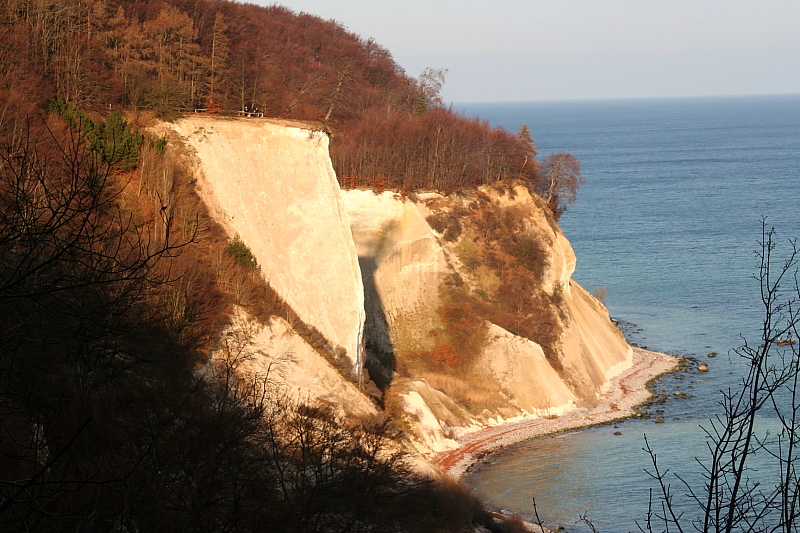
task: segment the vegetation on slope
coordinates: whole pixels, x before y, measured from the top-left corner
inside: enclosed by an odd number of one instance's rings
[[[399,377],[424,378],[430,386],[445,393],[462,407],[473,414],[507,408],[508,400],[501,383],[487,374],[481,358],[490,339],[489,325],[494,324],[515,335],[531,340],[541,346],[548,362],[557,371],[563,370],[561,338],[567,318],[564,314],[561,289],[557,288],[550,294],[542,289],[550,267],[552,244],[542,232],[531,225],[533,218],[539,216],[538,209],[545,210],[544,201],[533,197],[527,202],[507,202],[515,194],[514,188],[499,187],[461,193],[424,202],[431,213],[425,220],[453,255],[456,264],[452,272],[442,278],[438,291],[438,302],[429,327],[395,321],[395,328],[404,332],[393,337],[394,360]]]
[[[6,135],[0,159],[0,529],[11,531],[264,531],[458,531],[474,522],[494,523],[475,500],[454,488],[434,484],[414,473],[396,443],[397,431],[388,420],[343,420],[324,405],[301,405],[286,399],[266,376],[242,374],[239,369],[252,354],[246,331],[218,340],[233,304],[246,306],[255,317],[291,313],[243,258],[247,256],[241,244],[232,245],[208,215],[192,188],[192,176],[180,164],[179,147],[143,137],[129,124],[80,114],[80,121],[50,115],[44,123],[32,118],[23,136]],[[220,358],[208,359],[212,347],[220,348]],[[76,115],[64,107],[60,110],[67,117]]]
[[[324,406],[297,405],[282,399],[265,376],[240,376],[235,371],[249,355],[245,347],[223,343],[226,358],[208,360],[235,304],[262,320],[274,315],[285,317],[310,344],[336,362],[324,338],[299,320],[261,277],[241,241],[231,241],[211,219],[194,191],[192,174],[182,166],[181,147],[143,136],[137,127],[153,116],[172,118],[197,109],[225,114],[252,108],[271,116],[321,121],[332,135],[332,158],[343,185],[408,190],[433,187],[445,191],[513,178],[541,188],[534,146],[527,128],[515,135],[445,109],[438,98],[442,72],[428,71],[418,80],[406,76],[382,47],[351,34],[338,24],[276,6],[266,8],[216,0],[144,2],[128,0],[9,0],[0,7],[0,424],[0,523],[7,530],[147,530],[248,531],[328,531],[457,530],[476,520],[492,523],[471,498],[416,477],[393,445],[395,430],[385,421],[336,420]],[[457,344],[460,318],[444,308],[445,333]]]
[[[0,9],[0,126],[14,128],[54,98],[88,110],[126,109],[135,115],[145,112],[168,118],[196,110],[225,113],[256,109],[268,116],[321,121],[333,136],[331,148],[333,164],[343,185],[393,189],[406,192],[423,188],[447,191],[510,179],[523,180],[533,189],[546,194],[556,210],[570,198],[552,197],[548,170],[540,176],[533,139],[525,126],[516,135],[477,119],[468,119],[443,106],[438,94],[445,72],[428,69],[417,79],[407,76],[384,47],[346,31],[340,24],[278,6],[263,7],[220,0],[164,0],[152,3],[132,0],[9,0]]]

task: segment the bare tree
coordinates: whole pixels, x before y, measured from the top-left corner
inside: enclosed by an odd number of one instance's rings
[[[657,482],[660,495],[656,502],[652,501],[646,519],[639,529],[646,532],[675,530],[681,532],[692,529],[707,532],[793,532],[798,530],[800,511],[800,474],[797,470],[800,439],[800,370],[797,345],[792,342],[798,337],[800,294],[797,268],[799,251],[795,240],[789,240],[787,258],[781,262],[773,256],[777,246],[775,232],[762,221],[762,237],[758,253],[759,265],[755,277],[759,283],[764,316],[760,344],[755,347],[747,342],[734,351],[749,364],[739,390],[724,390],[720,405],[723,411],[704,428],[708,441],[708,457],[698,460],[704,476],[703,486],[695,486],[679,475],[674,477],[688,492],[688,505],[700,510],[696,517],[684,514],[687,507],[675,499],[668,474],[659,466],[655,452],[648,443],[645,449],[651,456],[653,467],[651,474]],[[777,434],[762,433],[757,428],[757,421],[764,417],[775,418],[780,425]],[[762,466],[756,474],[753,464],[756,455]]]
[[[352,63],[348,63],[338,71],[336,78],[336,82],[331,95],[328,100],[329,104],[322,121],[323,123],[327,124],[338,105],[339,105],[345,85],[353,81],[352,75],[353,67]]]
[[[419,112],[423,112],[432,107],[441,105],[442,101],[440,92],[444,84],[448,69],[443,68],[435,69],[431,67],[427,67],[419,76],[418,81],[418,86],[420,93],[419,100],[417,106]]]
[[[566,206],[572,204],[576,199],[578,190],[585,180],[580,173],[580,162],[573,155],[563,152],[550,154],[541,162],[540,173],[542,181],[537,188],[537,192],[551,206],[551,210],[558,216],[566,210]]]
[[[56,531],[66,523],[90,522],[95,509],[88,502],[94,491],[118,486],[137,469],[147,450],[112,464],[108,459],[106,443],[119,448],[119,427],[109,430],[116,394],[126,394],[135,369],[154,366],[157,351],[140,343],[141,335],[156,334],[146,303],[153,290],[172,278],[157,269],[159,261],[170,257],[188,243],[160,245],[120,207],[121,180],[117,180],[110,152],[94,145],[80,128],[56,134],[49,129],[42,140],[28,137],[0,152],[0,397],[0,528],[36,529],[38,524],[51,523]],[[92,401],[100,396],[106,399],[102,405]],[[108,141],[119,146],[117,138]]]

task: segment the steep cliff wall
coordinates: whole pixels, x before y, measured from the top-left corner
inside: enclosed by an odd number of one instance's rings
[[[562,330],[558,344],[561,351],[560,361],[564,368],[560,373],[581,401],[591,405],[604,390],[610,378],[632,366],[632,350],[618,329],[611,323],[606,307],[571,278],[576,266],[576,258],[569,242],[549,215],[541,199],[531,196],[525,188],[518,187],[509,194],[492,190],[489,195],[494,203],[505,209],[522,209],[527,215],[522,230],[536,236],[546,244],[547,256],[547,267],[544,272],[541,289],[552,296],[558,295]]]
[[[596,404],[610,378],[631,365],[631,349],[611,322],[603,305],[570,279],[575,267],[575,254],[540,199],[521,188],[489,188],[451,196],[428,193],[405,199],[392,192],[340,191],[329,160],[327,136],[308,127],[271,121],[188,117],[167,128],[185,144],[195,165],[198,187],[213,214],[231,235],[238,234],[253,251],[267,280],[305,322],[338,346],[356,368],[363,363],[384,394],[385,409],[405,422],[409,433],[423,452],[452,448],[458,435],[517,417],[558,415],[575,406]],[[223,357],[226,344],[246,332],[251,355],[243,369],[270,378],[298,398],[338,404],[349,415],[369,416],[377,409],[354,381],[346,380],[278,316],[259,326],[239,310],[218,355]]]
[[[288,124],[266,120],[224,119],[192,115],[171,126],[194,155],[198,186],[216,219],[223,224],[231,235],[238,234],[254,253],[264,275],[272,286],[306,323],[314,326],[333,344],[342,348],[354,366],[360,366],[361,340],[364,321],[363,286],[356,252],[347,217],[340,200],[338,183],[329,158],[327,134],[299,124]]]
[[[437,288],[442,280],[442,276],[450,272],[444,252],[416,204],[396,199],[390,191],[378,196],[371,191],[351,190],[342,192],[350,220],[365,284],[367,318],[365,338],[372,355],[378,359],[369,366],[380,385],[387,385],[396,369],[394,347],[400,345],[412,350],[425,349],[419,341],[421,332],[428,332],[439,324],[436,310],[440,304]]]
[[[574,406],[596,404],[612,376],[631,366],[632,351],[609,318],[605,307],[570,278],[575,269],[575,254],[541,202],[522,188],[504,191],[487,189],[475,195],[445,197],[430,193],[409,200],[388,192],[378,195],[370,191],[343,191],[366,284],[368,366],[379,370],[390,394],[401,398],[397,403],[419,438],[435,449],[446,449],[460,432],[525,415],[557,415]],[[475,312],[487,320],[501,307],[508,316],[514,303],[496,303],[502,299],[502,276],[514,271],[506,259],[484,254],[483,247],[496,246],[485,237],[494,232],[497,239],[508,236],[496,231],[505,224],[522,243],[536,241],[536,264],[541,264],[537,286],[523,286],[521,290],[545,294],[556,310],[549,318],[557,322],[552,328],[558,335],[547,357],[544,348],[530,339],[512,333],[496,324],[487,323],[480,339],[482,345],[470,361],[451,366],[435,358],[447,326],[442,308],[453,305],[453,292],[460,294],[458,303],[481,309]],[[442,401],[441,390],[449,402]]]

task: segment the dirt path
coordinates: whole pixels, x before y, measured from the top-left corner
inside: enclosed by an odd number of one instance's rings
[[[633,366],[612,380],[610,388],[598,406],[590,409],[576,408],[556,418],[541,418],[525,420],[484,429],[467,435],[459,439],[460,448],[441,453],[434,458],[434,464],[455,479],[460,478],[470,466],[486,455],[503,447],[529,438],[609,421],[631,415],[634,408],[648,400],[651,395],[647,388],[647,383],[656,377],[676,370],[678,358],[662,353],[633,348]]]

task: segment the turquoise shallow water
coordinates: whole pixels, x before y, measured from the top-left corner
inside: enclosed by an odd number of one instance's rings
[[[718,411],[719,390],[737,386],[742,363],[728,351],[742,343],[742,336],[757,342],[760,317],[757,285],[752,278],[762,216],[784,238],[800,235],[800,95],[772,96],[482,104],[462,104],[457,108],[515,131],[524,122],[531,128],[541,155],[565,150],[579,157],[586,181],[576,201],[559,222],[579,258],[574,278],[589,290],[601,286],[609,291],[605,301],[612,316],[625,322],[630,340],[651,349],[696,357],[710,363],[710,373],[666,377],[658,386],[664,392],[684,391],[694,397],[689,400],[672,399],[663,406],[668,423],[656,426],[650,421],[626,421],[619,429],[624,434],[614,437],[614,428],[602,427],[553,438],[539,439],[504,450],[468,479],[478,493],[497,506],[530,514],[532,497],[536,497],[540,514],[551,523],[560,522],[572,530],[583,530],[575,521],[585,512],[607,531],[636,531],[635,520],[643,517],[651,484],[644,471],[648,457],[641,451],[645,432],[661,458],[690,475],[698,470],[693,458],[702,455],[706,446],[699,426]],[[715,360],[705,357],[711,350],[720,354]]]

